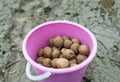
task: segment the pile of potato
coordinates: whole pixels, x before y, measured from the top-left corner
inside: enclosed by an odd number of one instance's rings
[[[50,39],[49,42],[48,46],[45,47],[41,49],[39,49],[38,54],[37,63],[39,63],[39,64],[47,67],[58,68],[66,68],[76,66],[76,65],[81,63],[86,60],[88,56],[90,51],[88,46],[84,44],[80,44],[82,43],[77,39],[76,38],[72,39],[71,39],[67,36],[57,36],[55,37]]]

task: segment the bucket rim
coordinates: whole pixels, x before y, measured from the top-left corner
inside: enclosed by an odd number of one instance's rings
[[[69,73],[75,71],[76,71],[83,68],[88,66],[91,61],[92,63],[92,61],[96,55],[97,51],[97,42],[95,36],[94,37],[93,33],[83,26],[74,22],[68,21],[64,20],[66,21],[62,20],[58,20],[56,21],[52,21],[46,22],[37,26],[30,31],[28,33],[25,37],[23,41],[22,49],[23,53],[24,56],[27,61],[28,62],[34,67],[45,72],[48,71],[55,74],[58,73]],[[93,46],[94,46],[92,50],[91,51],[91,52],[86,60],[80,64],[77,65],[69,68],[65,68],[59,69],[46,67],[38,64],[29,57],[26,47],[27,42],[31,34],[37,30],[38,29],[46,25],[52,24],[56,24],[57,23],[61,23],[70,24],[78,27],[83,30],[87,33],[88,33],[88,34],[92,40]]]

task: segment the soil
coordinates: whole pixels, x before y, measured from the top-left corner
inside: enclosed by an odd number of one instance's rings
[[[115,4],[114,5],[111,9],[106,11],[101,9],[99,2],[101,0],[0,0],[0,82],[32,82],[26,76],[25,71],[26,61],[22,54],[22,48],[21,48],[23,40],[25,36],[31,29],[40,24],[48,21],[59,20],[66,20],[75,22],[80,24],[92,31],[96,38],[98,43],[98,50],[97,55],[93,62],[91,63],[86,72],[83,79],[83,82],[120,82],[120,37],[119,39],[120,33],[120,0],[116,0]]]

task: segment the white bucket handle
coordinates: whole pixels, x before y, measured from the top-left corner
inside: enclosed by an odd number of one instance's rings
[[[37,76],[33,76],[30,72],[30,67],[31,67],[29,63],[27,63],[26,68],[26,76],[31,80],[35,81],[39,81],[47,78],[51,76],[52,75],[51,72],[46,72],[42,74]]]

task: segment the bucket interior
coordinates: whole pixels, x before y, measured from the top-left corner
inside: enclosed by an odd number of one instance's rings
[[[27,52],[29,56],[32,60],[36,61],[37,55],[38,50],[41,48],[43,48],[48,45],[48,43],[49,39],[54,37],[57,36],[65,36],[63,35],[69,36],[72,40],[72,38],[76,38],[80,40],[82,44],[84,44],[88,45],[90,49],[90,54],[93,48],[93,42],[89,34],[81,28],[75,25],[66,23],[50,23],[52,24],[43,25],[43,26],[39,28],[39,27],[33,32],[31,32],[32,34],[31,33],[27,40],[26,45]]]

